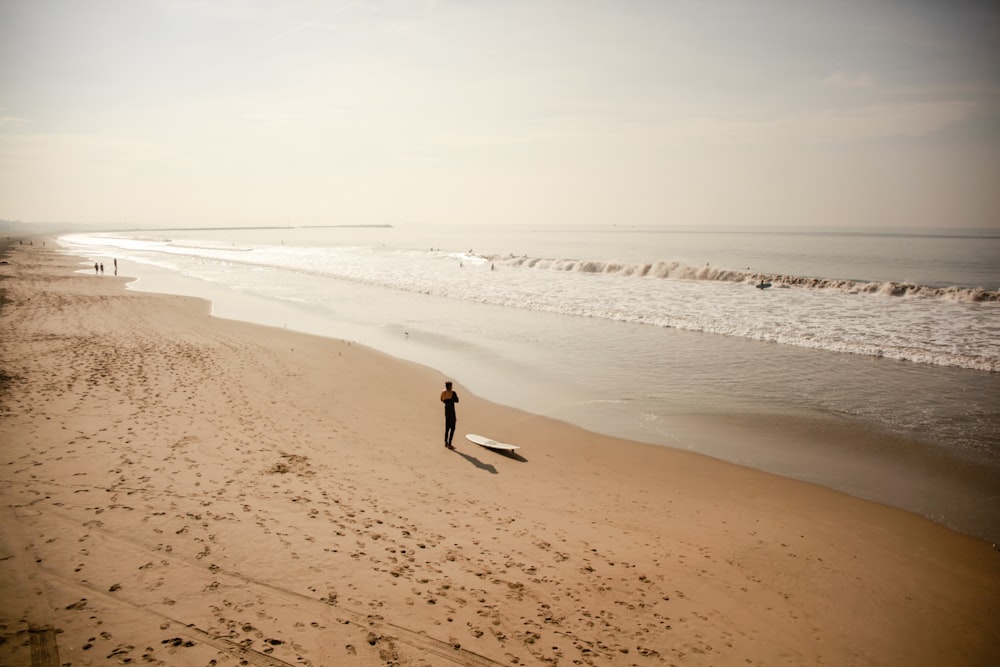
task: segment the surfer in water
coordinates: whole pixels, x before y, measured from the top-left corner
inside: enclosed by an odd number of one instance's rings
[[[459,398],[456,392],[452,388],[452,382],[448,380],[445,384],[445,390],[441,394],[440,401],[444,403],[445,411],[445,447],[453,450],[452,441],[457,421],[455,409],[455,404],[459,402]]]

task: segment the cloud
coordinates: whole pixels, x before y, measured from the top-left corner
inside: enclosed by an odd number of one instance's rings
[[[839,69],[821,82],[826,87],[841,89],[873,89],[879,86],[875,77],[871,74],[867,72],[860,72],[856,74],[849,74]]]

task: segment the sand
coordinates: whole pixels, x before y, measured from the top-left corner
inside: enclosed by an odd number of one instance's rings
[[[13,247],[0,273],[6,300],[0,312],[2,390],[0,401],[0,665],[540,665],[993,665],[1000,628],[1000,555],[993,546],[899,510],[689,453],[611,438],[487,402],[465,389],[459,376],[458,434],[477,432],[522,446],[513,457],[456,438],[457,452],[443,448],[442,374],[351,343],[213,318],[205,301],[126,291],[127,278],[88,274],[76,260],[37,244]]]

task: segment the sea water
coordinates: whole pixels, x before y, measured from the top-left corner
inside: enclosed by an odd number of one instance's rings
[[[942,231],[930,233],[758,230],[694,230],[626,227],[553,228],[409,225],[392,227],[306,227],[148,230],[65,236],[60,241],[70,251],[110,265],[116,258],[123,274],[139,277],[132,287],[207,297],[215,314],[357,341],[439,370],[488,399],[618,436],[697,451],[916,511],[952,527],[990,540],[1000,537],[1000,233]],[[699,437],[692,423],[730,425],[719,437]]]

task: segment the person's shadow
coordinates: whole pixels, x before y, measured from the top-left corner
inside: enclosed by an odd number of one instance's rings
[[[491,464],[484,463],[475,457],[464,453],[456,449],[452,450],[461,456],[477,468],[484,470],[492,474],[498,474],[497,468]]]

